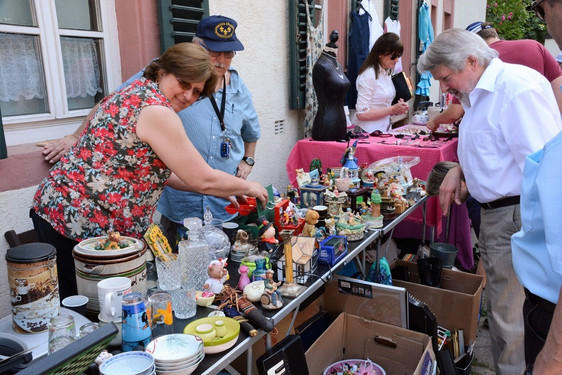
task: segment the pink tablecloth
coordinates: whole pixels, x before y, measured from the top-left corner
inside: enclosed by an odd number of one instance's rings
[[[446,141],[442,139],[435,141],[423,141],[421,137],[413,141],[409,138],[381,137],[370,137],[365,139],[360,139],[355,152],[359,165],[368,164],[386,158],[396,156],[416,156],[420,157],[420,162],[411,168],[412,176],[425,181],[434,165],[440,161],[458,161],[456,152],[458,140],[454,138]],[[298,141],[293,148],[286,163],[286,168],[291,184],[296,187],[296,169],[302,168],[308,172],[311,161],[316,158],[321,159],[323,172],[326,172],[326,168],[341,168],[340,160],[349,144],[342,142],[328,142],[314,141],[308,138]],[[472,264],[472,246],[470,238],[470,227],[466,209],[463,205],[453,211],[454,223],[451,227],[449,242],[455,243],[459,248],[459,259],[466,269]],[[426,223],[436,228],[439,235],[443,229],[442,211],[437,197],[433,197],[428,200],[427,205]],[[418,209],[405,220],[419,224],[423,222],[422,210]],[[462,243],[457,243],[458,239],[462,239]],[[460,232],[455,236],[454,231]]]

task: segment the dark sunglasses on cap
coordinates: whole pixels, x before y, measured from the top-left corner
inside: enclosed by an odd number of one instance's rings
[[[545,0],[540,0],[538,1],[533,1],[527,8],[527,10],[534,11],[536,15],[541,21],[545,21],[545,12],[541,4]]]

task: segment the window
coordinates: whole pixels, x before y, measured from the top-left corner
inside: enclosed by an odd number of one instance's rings
[[[61,134],[49,132],[48,127],[56,127],[63,123],[80,123],[83,116],[116,85],[115,74],[109,71],[109,67],[120,66],[117,44],[109,39],[117,33],[115,19],[114,0],[5,0],[0,2],[0,94],[0,103],[8,144],[16,144],[54,138],[71,133],[74,129],[61,129]],[[11,130],[15,133],[24,129],[27,136],[17,137],[10,142]]]
[[[159,0],[159,13],[161,45],[161,51],[162,53],[174,44],[182,42],[190,42],[195,34],[196,28],[200,20],[208,15],[208,0]]]

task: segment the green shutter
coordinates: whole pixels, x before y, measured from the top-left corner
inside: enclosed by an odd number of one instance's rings
[[[290,109],[304,109],[305,93],[306,65],[307,29],[307,19],[306,14],[305,1],[308,1],[311,6],[310,10],[314,9],[314,0],[289,0],[289,14],[290,22],[289,27],[290,59]],[[314,23],[314,11],[312,11],[311,17]]]
[[[161,52],[163,52],[172,45],[182,42],[190,42],[195,34],[195,30],[197,25],[202,18],[208,16],[209,11],[208,0],[159,0],[158,3],[160,30],[161,48]]]

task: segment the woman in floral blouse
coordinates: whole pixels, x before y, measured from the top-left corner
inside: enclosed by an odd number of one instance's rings
[[[38,188],[33,201],[31,216],[41,241],[50,243],[56,247],[61,298],[77,293],[72,250],[77,243],[88,238],[106,235],[109,229],[119,231],[122,235],[141,238],[150,223],[164,185],[184,190],[227,198],[235,202],[234,196],[255,196],[265,205],[268,192],[258,183],[238,178],[208,166],[188,139],[180,119],[176,113],[200,98],[212,94],[218,78],[206,51],[201,47],[191,43],[179,43],[169,48],[163,55],[148,66],[143,77],[102,100],[75,145],[50,171]]]

